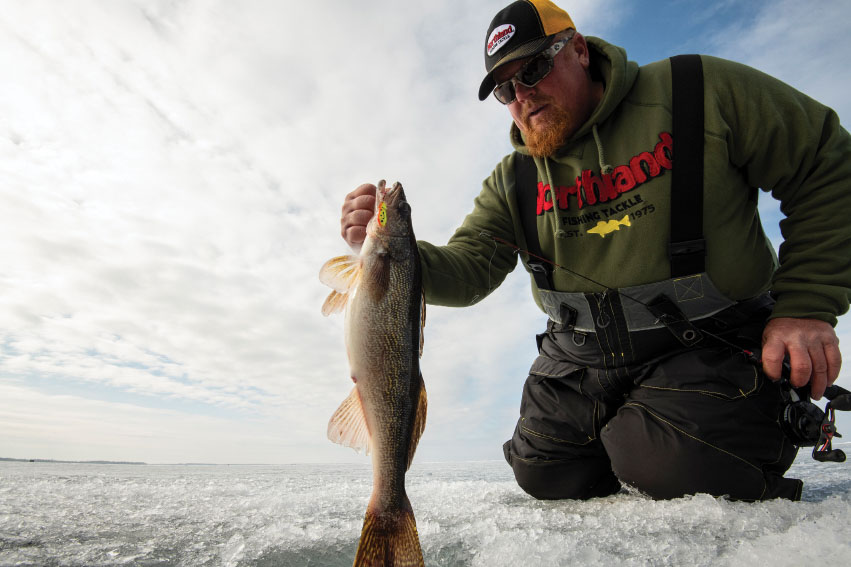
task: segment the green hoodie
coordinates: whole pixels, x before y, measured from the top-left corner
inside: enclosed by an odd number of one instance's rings
[[[706,271],[720,291],[733,300],[748,299],[770,289],[778,300],[772,317],[812,317],[835,325],[837,316],[847,311],[851,294],[851,225],[845,218],[851,207],[851,139],[832,110],[766,74],[733,62],[703,55],[705,92],[704,233],[707,245]],[[672,131],[670,63],[667,59],[641,67],[627,60],[625,50],[589,36],[592,66],[605,85],[604,97],[590,118],[553,157],[535,160],[538,172],[538,233],[543,254],[562,266],[613,288],[644,284],[671,278],[667,254],[670,226],[670,199]],[[505,157],[485,181],[472,211],[444,247],[419,241],[427,302],[440,305],[467,306],[486,297],[516,266],[516,251],[481,235],[486,232],[527,249],[516,200],[514,166],[516,153],[528,154],[519,130],[512,124],[511,137],[515,152]],[[769,192],[781,202],[783,243],[778,258],[763,231],[757,211],[757,187]],[[558,269],[552,274],[556,291],[599,292],[598,286]],[[533,294],[540,307],[537,289],[532,279]]]

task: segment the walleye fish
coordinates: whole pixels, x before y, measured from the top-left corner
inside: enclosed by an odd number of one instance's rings
[[[599,221],[595,227],[588,230],[587,232],[590,233],[597,234],[604,238],[606,235],[619,230],[622,225],[629,227],[631,225],[628,213],[620,220]]]
[[[420,261],[411,223],[411,210],[399,182],[387,189],[384,180],[378,183],[375,212],[367,227],[367,237],[358,256],[342,256],[331,259],[320,269],[320,280],[333,289],[323,305],[324,316],[345,309],[345,340],[354,389],[329,420],[328,433],[329,440],[372,454],[373,492],[366,511],[354,566],[420,566],[424,564],[413,511],[405,490],[405,475],[425,426],[427,399],[419,364],[423,342],[422,330],[425,318],[425,305],[422,290]]]

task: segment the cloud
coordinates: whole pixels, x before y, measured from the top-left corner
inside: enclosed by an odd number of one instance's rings
[[[472,152],[490,121],[468,115],[488,111],[476,101],[473,76],[480,75],[480,6],[465,4],[461,18],[442,1],[414,16],[390,3],[299,5],[301,25],[293,25],[292,4],[262,1],[240,6],[225,2],[108,3],[92,0],[60,5],[32,1],[0,18],[0,56],[11,74],[0,98],[0,162],[5,182],[0,191],[0,251],[6,263],[0,274],[0,373],[5,384],[28,390],[34,400],[61,388],[91,392],[93,387],[137,406],[139,416],[167,404],[184,404],[188,418],[199,404],[224,412],[243,412],[283,425],[282,430],[324,433],[325,422],[348,388],[341,322],[318,315],[325,289],[317,281],[318,268],[327,257],[344,252],[337,219],[343,195],[358,183],[384,177],[403,180],[418,215],[418,236],[444,240],[506,144],[491,155]],[[16,417],[37,428],[43,414],[32,410]],[[75,438],[80,450],[97,441],[92,429]],[[67,402],[91,411],[84,394],[68,397]],[[157,459],[147,445],[139,459]],[[500,111],[500,140],[505,138],[505,121]],[[445,33],[460,39],[447,45]],[[315,451],[289,458],[310,458]]]
[[[60,3],[34,0],[0,14],[0,64],[7,72],[0,98],[0,372],[5,426],[0,455],[162,461],[279,462],[356,459],[355,453],[332,445],[323,437],[327,420],[350,389],[340,317],[323,318],[318,310],[328,290],[318,282],[317,271],[326,258],[346,252],[338,233],[342,196],[364,181],[401,180],[412,203],[418,238],[443,243],[468,212],[485,176],[509,149],[505,109],[475,98],[483,70],[481,41],[495,6],[483,0],[436,0],[409,11],[390,1],[301,3],[255,0],[245,3],[192,0],[118,3],[100,0]],[[430,308],[423,369],[432,404],[419,458],[499,458],[499,444],[513,431],[523,379],[535,353],[533,338],[544,318],[531,304],[526,275],[518,269],[494,295],[470,309]],[[618,24],[616,2],[572,4],[571,14],[583,30],[603,36]],[[771,45],[771,28],[757,26],[740,34],[754,53]],[[832,82],[809,70],[807,81]]]
[[[819,3],[815,14],[813,7],[787,0],[762,5],[752,21],[742,22],[728,29],[715,39],[720,55],[740,61],[762,70],[790,84],[836,110],[841,117],[847,117],[851,111],[851,104],[846,96],[851,80],[847,75],[837,71],[843,67],[845,55],[851,47],[851,38],[845,33],[849,4],[840,0]]]

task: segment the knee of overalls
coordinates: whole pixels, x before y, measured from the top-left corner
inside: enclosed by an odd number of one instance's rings
[[[570,499],[583,500],[615,494],[620,490],[621,486],[611,469],[609,462],[605,457],[555,460],[536,458],[521,458],[511,453],[511,440],[504,444],[505,457],[512,468],[517,482],[521,489],[532,497],[542,500]]]
[[[800,498],[801,481],[782,478],[798,451],[780,430],[777,417],[783,402],[776,384],[766,380],[756,368],[719,353],[705,350],[688,352],[663,363],[634,388],[626,402],[602,430],[601,439],[617,476],[621,481],[655,498],[673,498],[701,492],[741,500],[760,500],[779,497],[793,499]]]
[[[610,458],[613,471],[622,482],[653,498],[660,499],[678,498],[689,494],[704,493],[746,500],[761,500],[766,490],[763,471],[738,456],[721,450],[646,414],[643,409],[628,405],[602,431],[602,440]]]

